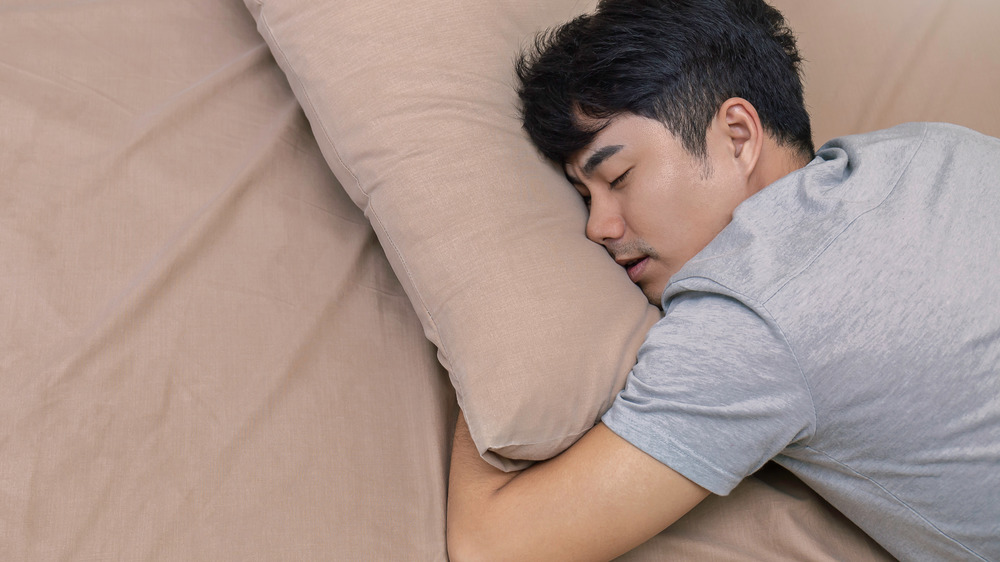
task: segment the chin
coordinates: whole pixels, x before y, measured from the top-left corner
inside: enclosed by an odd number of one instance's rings
[[[653,291],[642,288],[643,292],[649,302],[653,305],[662,310],[662,304],[661,306],[662,296],[662,290],[658,292]]]

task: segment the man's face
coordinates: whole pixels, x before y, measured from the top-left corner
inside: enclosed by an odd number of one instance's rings
[[[733,211],[747,196],[746,181],[731,164],[731,147],[723,136],[709,128],[706,160],[693,157],[660,121],[625,113],[612,119],[591,144],[571,157],[565,166],[567,176],[588,203],[589,215],[586,232],[589,239],[604,246],[615,260],[626,269],[631,280],[641,288],[649,301],[658,306],[663,292],[671,276],[704,247],[731,221]]]

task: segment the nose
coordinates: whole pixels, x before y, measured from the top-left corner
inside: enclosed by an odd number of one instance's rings
[[[625,222],[616,206],[602,198],[592,197],[586,229],[586,235],[591,241],[604,245],[611,241],[623,238],[625,231]]]

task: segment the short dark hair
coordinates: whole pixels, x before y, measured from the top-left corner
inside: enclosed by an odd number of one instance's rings
[[[679,139],[687,151],[697,157],[706,157],[706,132],[719,107],[730,97],[743,97],[756,108],[765,131],[779,143],[788,146],[811,158],[814,152],[809,116],[804,105],[799,56],[794,36],[780,12],[761,0],[601,0],[596,11],[538,35],[533,45],[521,53],[516,62],[523,126],[544,157],[563,164],[574,154],[588,145],[600,129],[582,127],[576,113],[605,122],[617,114],[628,113],[660,120]]]

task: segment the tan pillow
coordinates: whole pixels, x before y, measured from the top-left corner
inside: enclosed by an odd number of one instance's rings
[[[492,463],[506,469],[525,466],[507,459],[545,460],[569,446],[598,419],[624,381],[647,330],[660,316],[600,247],[584,239],[585,209],[558,170],[542,161],[520,130],[511,64],[517,50],[539,30],[593,8],[592,3],[573,0],[482,2],[478,0],[359,1],[245,0],[305,110],[328,163],[349,194],[371,222],[422,323],[426,336],[437,346],[439,359],[448,371],[480,452]]]

